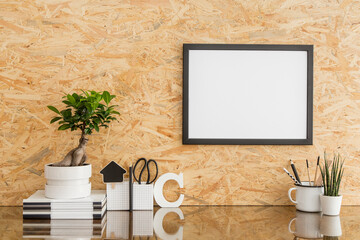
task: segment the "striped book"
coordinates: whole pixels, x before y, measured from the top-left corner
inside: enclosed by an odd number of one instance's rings
[[[43,190],[39,190],[28,198],[23,200],[23,218],[26,219],[102,219],[106,211],[106,194],[104,190],[93,190],[90,196],[85,198],[73,199],[54,199],[46,198]]]

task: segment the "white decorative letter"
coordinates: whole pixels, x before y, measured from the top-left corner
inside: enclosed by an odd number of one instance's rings
[[[184,188],[183,179],[183,172],[178,175],[174,173],[166,173],[159,177],[154,186],[154,196],[155,200],[160,207],[179,207],[182,203],[184,199],[184,195],[180,193],[180,196],[178,200],[174,202],[171,202],[167,201],[163,195],[163,187],[165,183],[169,180],[174,180],[179,184],[180,188]]]

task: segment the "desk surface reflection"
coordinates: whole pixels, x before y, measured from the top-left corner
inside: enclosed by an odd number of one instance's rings
[[[251,206],[217,207],[182,207],[178,209],[170,209],[154,208],[154,211],[129,214],[121,211],[108,211],[105,224],[100,229],[101,238],[99,236],[99,228],[95,231],[79,231],[80,236],[69,236],[71,231],[48,229],[43,237],[39,237],[30,239],[155,239],[270,239],[278,240],[285,239],[304,239],[308,238],[317,239],[360,239],[360,207],[348,206],[342,206],[340,217],[330,218],[315,214],[308,214],[296,211],[294,207],[273,207]],[[33,225],[33,229],[27,227],[28,222],[22,222],[22,207],[0,207],[0,225],[1,239],[21,239],[35,229],[37,225]],[[330,238],[324,234],[333,234]],[[62,234],[67,236],[58,237]],[[88,235],[94,233],[98,235]]]

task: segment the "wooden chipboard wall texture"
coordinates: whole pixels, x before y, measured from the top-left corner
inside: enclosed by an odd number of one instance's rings
[[[55,115],[45,107],[50,104],[61,107],[61,95],[82,89],[107,90],[118,96],[115,100],[121,113],[119,121],[112,124],[110,129],[92,135],[87,150],[89,159],[93,166],[92,184],[94,189],[105,189],[99,171],[112,159],[126,167],[140,157],[153,158],[159,162],[160,172],[184,173],[185,189],[180,190],[174,182],[166,186],[165,193],[169,199],[175,199],[180,192],[185,193],[185,205],[291,205],[286,192],[293,184],[281,167],[289,167],[290,157],[297,165],[301,175],[305,179],[305,159],[310,159],[314,174],[316,157],[324,151],[338,151],[346,157],[346,166],[343,186],[344,204],[360,204],[360,169],[359,165],[360,127],[360,1],[268,0],[257,1],[223,0],[142,0],[126,1],[74,0],[60,1],[56,0],[18,1],[0,1],[0,205],[22,205],[22,200],[38,189],[43,189],[45,183],[43,169],[45,164],[60,160],[77,142],[80,134],[72,132],[57,132],[57,125],[50,125],[49,120]],[[183,146],[181,140],[182,134],[182,43],[295,44],[314,44],[314,144],[310,146]]]

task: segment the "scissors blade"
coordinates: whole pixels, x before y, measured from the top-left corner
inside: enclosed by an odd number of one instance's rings
[[[139,182],[137,183],[141,184],[141,178],[144,171],[147,166],[147,160],[145,158],[141,158],[139,159],[138,159],[133,168],[133,176],[136,182]],[[136,175],[135,171],[139,162],[142,162],[140,161],[144,161],[144,165],[141,170],[139,174],[139,178],[136,177]]]
[[[147,164],[146,168],[147,168],[148,175],[147,179],[146,184],[150,184],[154,182],[156,179],[158,175],[158,166],[156,161],[152,159],[150,159],[149,161],[148,159],[146,166]],[[156,170],[154,180],[153,178],[150,182],[151,175],[149,166],[151,162],[153,162],[155,166]]]

